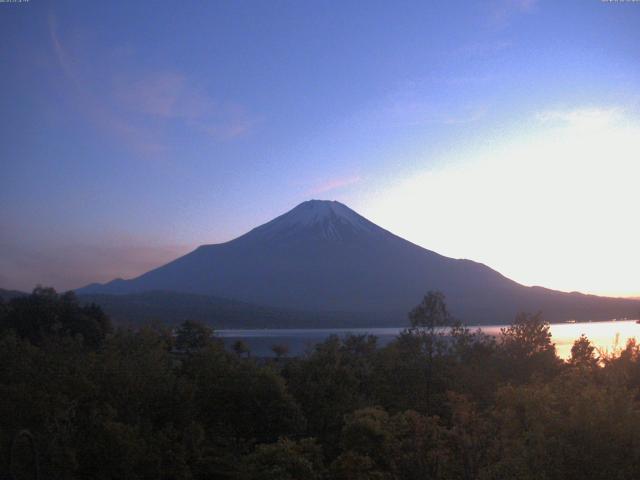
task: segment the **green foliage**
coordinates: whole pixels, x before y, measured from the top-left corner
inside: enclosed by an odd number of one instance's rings
[[[504,369],[500,352],[501,345],[497,344],[496,339],[479,331],[473,332],[461,327],[454,327],[451,332],[447,361],[441,370],[445,376],[445,386],[448,391],[453,391],[472,397],[480,406],[485,407],[492,403],[499,384],[503,378],[501,373]]]
[[[439,413],[435,404],[440,396],[444,393],[441,375],[445,370],[438,367],[446,349],[448,331],[444,328],[454,326],[454,321],[447,308],[444,293],[431,291],[424,296],[420,304],[409,313],[410,328],[400,334],[397,344],[399,348],[386,359],[392,361],[385,368],[386,383],[393,388],[406,388],[407,381],[417,387],[410,404],[405,407],[416,408],[427,413]],[[392,378],[398,372],[402,372],[404,386]],[[405,366],[401,365],[407,359],[411,359],[411,364]]]
[[[605,388],[591,382],[577,370],[547,383],[504,387],[499,393],[493,412],[498,431],[491,458],[481,478],[500,478],[517,473],[518,478],[531,478],[564,479],[568,478],[615,479],[635,478],[640,464],[640,439],[636,436],[640,423],[640,416],[633,393],[623,388]]]
[[[424,413],[430,412],[432,408],[436,406],[432,399],[445,394],[445,383],[447,376],[445,370],[439,367],[443,362],[443,358],[428,354],[424,347],[423,337],[405,332],[399,336],[397,340],[379,352],[372,381],[378,403],[386,406],[393,411],[400,411],[411,409]]]
[[[569,364],[579,368],[595,369],[598,365],[599,359],[596,355],[594,346],[590,342],[588,338],[583,334],[575,341],[571,349],[571,357],[569,360]]]
[[[551,341],[550,325],[543,320],[541,312],[536,313],[538,314],[533,315],[525,313],[519,313],[511,326],[501,329],[503,345],[506,352],[514,356],[531,357],[541,353],[554,351],[555,347]]]
[[[539,315],[520,314],[498,340],[453,324],[440,294],[429,294],[412,314],[413,326],[384,348],[371,336],[331,337],[301,357],[270,361],[250,356],[242,344],[229,353],[207,327],[185,321],[176,331],[160,326],[111,332],[109,320],[96,308],[79,306],[71,294],[60,295],[49,289],[36,289],[33,294],[0,305],[0,478],[11,470],[22,479],[34,477],[31,453],[20,432],[28,431],[40,459],[41,478],[114,480],[119,479],[366,480],[608,479],[636,479],[640,466],[640,346],[632,340],[617,355],[603,355],[599,361],[587,337],[577,338],[569,362],[558,360],[547,325]]]
[[[370,459],[377,473],[380,478],[405,478],[409,479],[430,478],[440,478],[446,469],[449,452],[446,445],[446,429],[440,425],[437,417],[425,417],[413,411],[407,411],[390,416],[381,408],[368,408],[354,412],[348,419],[343,432],[343,447],[347,454],[353,454]],[[342,462],[343,457],[337,460]]]
[[[287,356],[289,352],[289,346],[286,344],[276,344],[271,347],[271,349],[276,356],[277,360]]]
[[[331,452],[335,449],[343,423],[343,416],[370,403],[371,395],[373,364],[376,353],[376,338],[369,336],[348,336],[342,340],[336,336],[332,336],[324,342],[317,345],[312,353],[305,358],[290,363],[283,373],[288,382],[289,389],[299,403],[308,422],[307,434],[318,438],[328,445],[327,449]]]
[[[534,314],[521,313],[517,315],[513,324],[506,328],[501,329],[501,345],[500,352],[503,359],[503,366],[509,370],[506,374],[514,383],[528,380],[534,375],[542,375],[546,377],[550,377],[557,373],[560,365],[555,350],[555,346],[552,342],[549,323],[543,320],[541,312]]]
[[[293,441],[287,438],[280,438],[276,443],[258,445],[254,451],[243,459],[242,466],[242,477],[248,480],[314,480],[322,478],[323,466],[323,460],[322,449],[314,439],[305,439],[298,441]]]
[[[449,326],[453,321],[446,305],[445,297],[443,293],[435,291],[430,291],[424,297],[420,304],[413,309],[409,314],[410,325],[414,329],[423,329],[429,332],[433,332],[439,327]]]
[[[241,357],[241,356],[246,355],[247,357],[250,356],[250,349],[247,343],[242,340],[239,340],[235,341],[232,347],[236,354]]]
[[[175,347],[178,351],[190,353],[200,350],[211,344],[213,336],[213,330],[201,323],[187,320],[178,327],[175,332]]]
[[[207,435],[238,453],[245,453],[245,449],[257,442],[266,443],[288,434],[298,434],[304,426],[304,418],[297,403],[287,390],[283,378],[270,368],[260,366],[253,361],[240,359],[236,356],[227,354],[221,347],[216,345],[197,354],[185,361],[181,371],[184,379],[191,384],[195,392],[190,408],[195,411]]]
[[[60,295],[52,288],[44,288],[39,286],[34,289],[32,295],[12,298],[7,305],[0,306],[0,330],[14,330],[20,338],[25,338],[35,344],[40,344],[53,336],[79,336],[87,346],[95,348],[100,346],[112,329],[110,320],[96,304],[80,306],[74,293],[70,291]]]

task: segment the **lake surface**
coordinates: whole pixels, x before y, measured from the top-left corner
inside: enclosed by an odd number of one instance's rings
[[[256,356],[273,356],[272,346],[278,344],[285,344],[290,348],[289,356],[295,356],[300,355],[318,343],[323,341],[331,335],[345,336],[351,334],[359,335],[368,334],[377,336],[380,345],[385,345],[394,339],[405,328],[395,327],[387,328],[356,328],[334,329],[266,329],[244,330],[216,330],[217,335],[222,338],[226,345],[231,345],[234,341],[241,339],[247,343],[251,349],[252,354]],[[552,340],[556,345],[558,355],[562,358],[570,358],[570,352],[573,342],[584,333],[598,349],[610,353],[625,346],[628,339],[633,338],[640,339],[640,325],[633,320],[618,321],[566,323],[551,325]],[[491,325],[471,328],[473,330],[479,329],[490,335],[500,335],[500,329],[506,325]]]

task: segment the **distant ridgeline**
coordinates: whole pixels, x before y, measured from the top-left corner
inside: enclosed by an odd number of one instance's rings
[[[246,303],[204,295],[188,294],[176,292],[153,291],[134,294],[113,295],[107,294],[93,294],[77,295],[80,305],[98,304],[111,319],[115,325],[137,327],[157,321],[167,325],[177,325],[188,319],[211,325],[217,329],[252,328],[310,328],[373,327],[394,324],[387,317],[355,312],[308,312],[253,305]],[[7,302],[14,298],[27,297],[28,293],[15,290],[0,289],[0,299]]]
[[[15,290],[9,290],[0,288],[0,299],[4,300],[6,302],[13,298],[20,297],[28,295],[27,293]]]
[[[387,318],[363,313],[325,312],[317,312],[299,311],[260,306],[211,296],[173,292],[152,291],[133,294],[114,295],[104,294],[86,294],[77,296],[82,304],[94,303],[101,306],[115,324],[135,326],[157,321],[170,325],[176,325],[186,320],[192,320],[212,325],[217,329],[232,328],[323,328],[381,326],[395,323]]]

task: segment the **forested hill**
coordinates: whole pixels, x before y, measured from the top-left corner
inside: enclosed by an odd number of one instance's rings
[[[27,293],[16,290],[9,290],[0,288],[0,299],[7,301],[13,298],[29,295]]]
[[[170,325],[176,325],[185,320],[194,320],[210,325],[217,329],[232,328],[328,328],[351,327],[368,327],[396,325],[400,322],[407,322],[406,315],[400,319],[387,316],[358,313],[332,312],[315,312],[263,306],[206,295],[159,291],[151,291],[132,294],[117,295],[103,294],[86,294],[77,296],[81,304],[97,304],[111,317],[115,324],[122,325],[138,326],[157,321]]]

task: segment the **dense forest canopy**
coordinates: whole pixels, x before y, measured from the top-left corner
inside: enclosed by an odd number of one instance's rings
[[[468,330],[450,318],[443,296],[432,292],[409,314],[410,326],[390,345],[380,347],[374,336],[331,337],[301,358],[288,358],[286,346],[274,344],[275,359],[256,359],[244,344],[228,352],[209,327],[188,320],[175,330],[158,323],[137,329],[115,329],[98,306],[81,306],[73,294],[58,294],[51,289],[37,288],[32,295],[0,302],[0,476],[12,474],[15,478],[98,479],[254,479],[258,480],[367,479],[632,479],[640,469],[640,348],[633,340],[617,354],[600,355],[586,337],[577,338],[568,361],[558,359],[548,325],[539,314],[521,314],[496,338]],[[449,335],[442,334],[441,325],[449,325]]]

